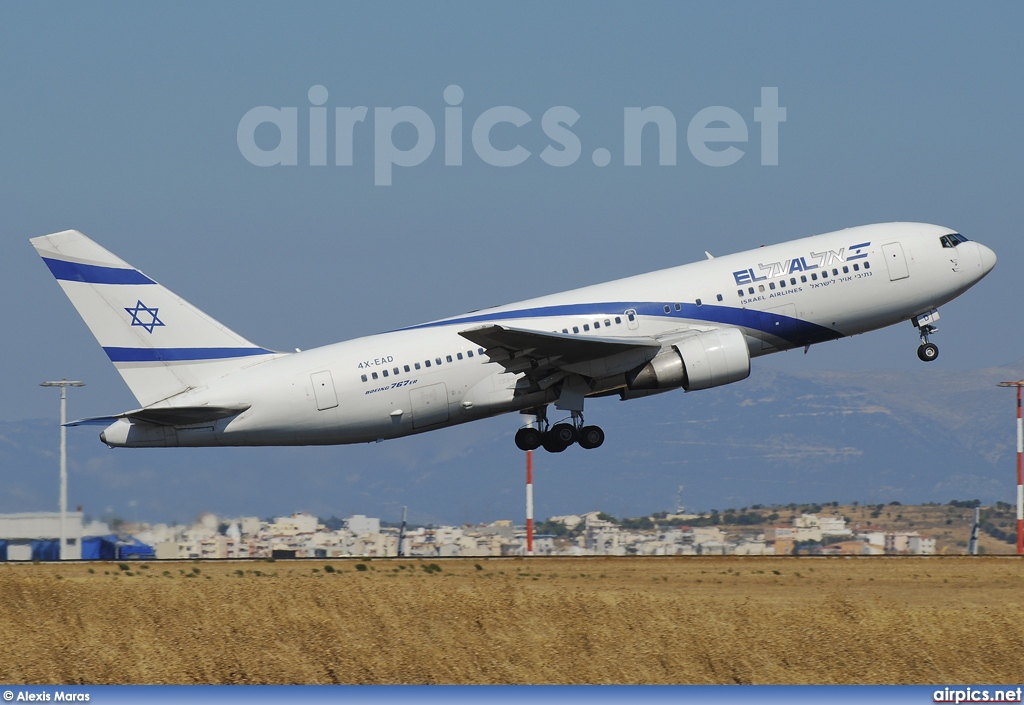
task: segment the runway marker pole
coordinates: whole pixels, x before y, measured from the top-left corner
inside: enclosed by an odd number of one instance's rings
[[[1024,387],[1024,380],[998,383],[1002,387],[1016,387],[1017,395],[1017,493],[1016,509],[1017,529],[1017,555],[1024,555],[1024,420],[1022,420],[1022,387]]]
[[[533,492],[532,469],[532,449],[526,452],[526,540],[527,542],[526,553],[529,557],[533,555]]]

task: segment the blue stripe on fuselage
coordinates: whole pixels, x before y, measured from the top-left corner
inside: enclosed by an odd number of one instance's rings
[[[56,279],[95,284],[142,285],[157,284],[137,270],[99,266],[54,259],[42,258]]]
[[[599,303],[556,305],[468,315],[461,317],[412,326],[401,330],[410,330],[473,323],[484,323],[505,320],[565,316],[622,316],[626,310],[635,310],[638,315],[703,321],[714,324],[737,326],[770,334],[788,341],[795,346],[823,342],[843,337],[841,333],[829,328],[796,318],[758,310],[706,304],[700,305],[685,303],[680,304],[682,310],[676,311],[672,303],[670,312],[664,312],[665,303],[645,302],[607,302]],[[781,335],[777,332],[780,328],[786,333]]]
[[[271,351],[256,347],[230,348],[143,348],[105,347],[104,350],[112,362],[154,362],[199,361],[242,357],[269,354],[273,354]]]

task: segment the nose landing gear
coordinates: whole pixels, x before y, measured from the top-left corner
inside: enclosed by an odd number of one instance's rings
[[[922,361],[929,362],[935,360],[937,357],[939,352],[938,348],[935,344],[928,342],[924,342],[918,347],[917,354]],[[923,340],[928,340],[923,335]]]
[[[912,319],[912,323],[918,328],[920,336],[921,344],[917,351],[918,358],[925,362],[930,362],[936,359],[939,353],[938,347],[929,341],[929,336],[937,332],[938,328],[931,324],[938,319],[939,315],[937,310],[934,309],[926,313]]]

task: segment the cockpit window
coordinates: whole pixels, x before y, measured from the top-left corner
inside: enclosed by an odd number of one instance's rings
[[[939,240],[942,244],[943,247],[955,247],[963,242],[969,242],[969,240],[959,233],[951,233],[948,235],[943,235]]]
[[[939,237],[943,248],[955,248],[959,243],[968,242],[967,238],[957,233],[953,233]]]

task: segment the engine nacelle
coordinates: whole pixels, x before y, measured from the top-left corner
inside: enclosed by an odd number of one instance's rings
[[[644,366],[627,374],[626,380],[630,390],[661,390],[682,387],[688,392],[723,385],[744,379],[750,375],[750,357],[745,337],[738,328],[726,328],[696,334],[665,348]]]

